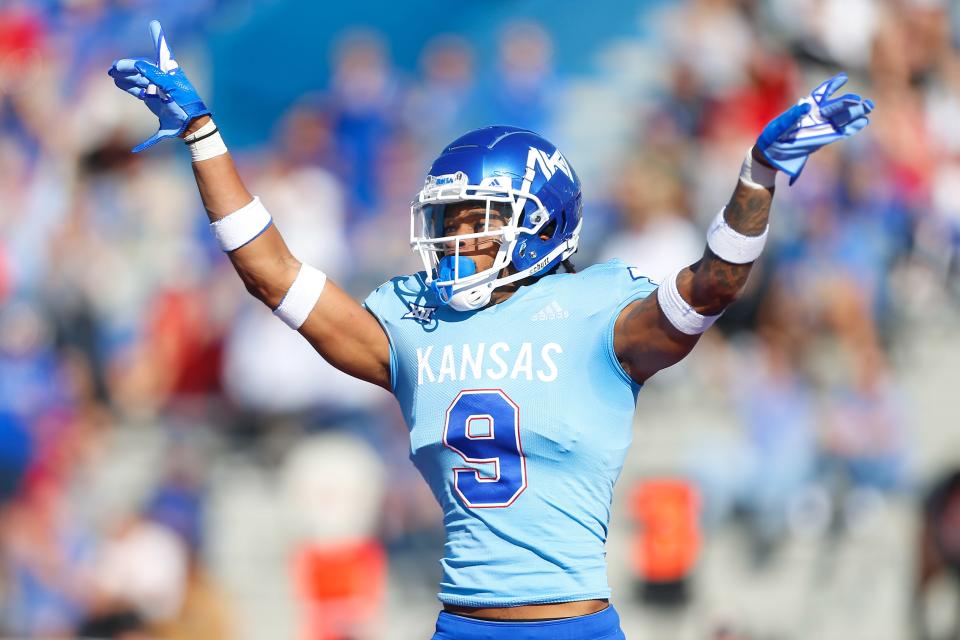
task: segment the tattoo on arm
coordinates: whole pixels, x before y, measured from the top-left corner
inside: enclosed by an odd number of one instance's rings
[[[705,315],[714,315],[719,313],[735,300],[746,283],[752,264],[734,264],[722,260],[706,247],[703,257],[699,261],[682,272],[678,281],[678,289],[697,311]],[[743,235],[752,236],[761,235],[766,228],[774,190],[752,188],[739,181],[725,211],[724,217],[728,225]]]
[[[620,313],[614,329],[614,348],[621,365],[634,380],[641,383],[657,372],[678,362],[689,353],[701,336],[684,334],[672,325],[659,303],[659,290],[656,295],[631,304]],[[735,299],[745,284],[751,268],[751,264],[735,264],[722,260],[707,247],[702,258],[694,264],[682,270],[677,277],[677,287],[682,297],[700,313],[706,315],[717,315]],[[762,235],[766,227],[774,189],[759,189],[750,187],[739,180],[724,214],[726,223],[740,234],[750,236]],[[755,154],[754,161],[766,163]]]
[[[766,228],[773,195],[773,189],[760,189],[749,187],[738,180],[738,184],[725,211],[724,217],[728,224],[735,230],[744,235],[751,236],[761,235]]]

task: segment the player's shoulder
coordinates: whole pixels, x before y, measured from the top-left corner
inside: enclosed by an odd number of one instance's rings
[[[637,268],[629,265],[618,259],[612,259],[605,262],[597,263],[575,273],[563,275],[571,286],[592,291],[594,295],[602,297],[608,294],[616,297],[629,292],[652,292],[658,285]]]
[[[423,270],[415,273],[398,275],[389,279],[377,287],[373,292],[383,295],[405,295],[425,293],[431,289],[426,282],[426,274]]]
[[[655,290],[658,285],[635,268],[617,259],[595,264],[574,273],[555,274],[544,278],[541,294],[556,298],[561,306],[579,309],[588,316],[599,314],[620,309],[630,302],[645,298]]]
[[[640,281],[651,282],[650,278],[636,267],[630,265],[617,258],[613,258],[604,262],[594,264],[582,271],[584,275],[598,279],[621,280],[633,282]]]
[[[425,272],[421,271],[411,274],[399,275],[388,280],[376,288],[364,301],[365,306],[375,313],[387,312],[392,308],[408,311],[411,307],[432,308],[439,306],[435,291],[427,284]]]

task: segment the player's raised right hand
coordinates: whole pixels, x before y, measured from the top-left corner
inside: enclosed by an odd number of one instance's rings
[[[155,49],[155,56],[151,58],[126,58],[115,61],[108,72],[118,87],[143,101],[159,120],[159,129],[155,134],[133,149],[135,153],[150,147],[162,139],[179,136],[195,118],[211,113],[172,55],[160,23],[155,20],[150,22],[149,28]]]

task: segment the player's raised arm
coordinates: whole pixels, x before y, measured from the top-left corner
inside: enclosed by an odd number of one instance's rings
[[[873,103],[854,94],[831,97],[846,81],[846,74],[840,74],[821,84],[807,97],[768,124],[745,159],[737,185],[729,202],[711,224],[703,257],[697,262],[665,278],[654,295],[625,307],[616,321],[613,346],[621,363],[634,380],[642,382],[658,371],[674,364],[687,355],[703,333],[740,294],[754,261],[759,257],[766,239],[769,213],[777,170],[788,173],[791,185],[798,178],[810,154],[826,144],[851,136],[866,126]]]
[[[389,389],[391,385],[389,346],[386,334],[375,318],[333,283],[318,269],[301,263],[291,254],[264,205],[247,191],[207,108],[171,54],[160,24],[155,20],[149,25],[155,48],[154,58],[130,58],[116,61],[109,71],[117,86],[143,101],[160,121],[158,132],[133,149],[138,153],[165,138],[182,137],[190,149],[196,181],[215,236],[233,264],[249,292],[271,308],[278,317],[302,334],[326,360],[346,373]]]

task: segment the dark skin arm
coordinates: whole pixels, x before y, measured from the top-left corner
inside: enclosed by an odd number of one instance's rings
[[[387,389],[391,388],[388,338],[376,319],[334,283],[328,279],[318,302],[299,331],[325,360],[344,372]],[[301,264],[290,252],[276,226],[271,225],[264,233],[228,256],[248,291],[271,309],[276,308],[298,274]],[[210,220],[218,220],[250,203],[253,199],[241,180],[231,156],[227,154],[192,164],[199,191]],[[194,132],[210,120],[207,115],[193,121],[183,135]]]
[[[614,349],[623,368],[636,382],[643,383],[658,371],[677,363],[687,355],[699,340],[699,335],[687,335],[676,329],[664,315],[655,294],[627,306],[618,316],[614,331]],[[719,314],[730,304],[736,300],[746,283],[753,263],[733,264],[720,259],[707,246],[701,259],[681,271],[677,281],[677,288],[681,295],[698,313],[709,316]],[[761,235],[767,225],[774,189],[753,188],[739,181],[724,213],[725,220],[733,229],[744,235],[753,236]],[[754,161],[770,166],[754,147],[753,154]]]

